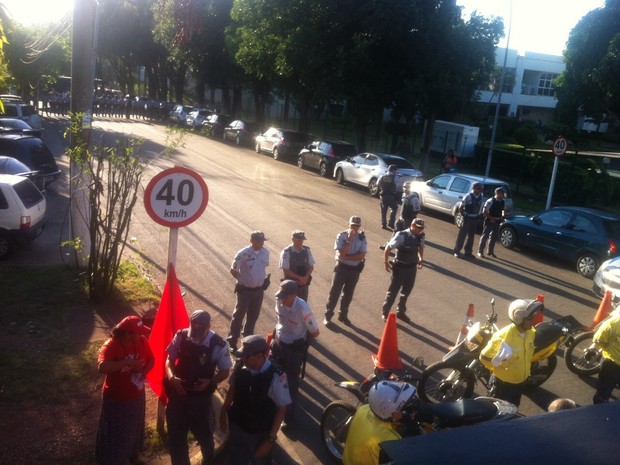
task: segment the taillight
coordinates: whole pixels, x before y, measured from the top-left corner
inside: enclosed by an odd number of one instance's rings
[[[614,241],[610,240],[609,243],[609,249],[610,253],[614,255],[617,253],[618,249],[617,245]]]
[[[20,221],[20,227],[22,230],[26,230],[30,228],[31,224],[31,217],[29,216],[21,216]]]
[[[327,153],[327,157],[334,158],[335,156],[333,148],[332,148],[328,154]]]

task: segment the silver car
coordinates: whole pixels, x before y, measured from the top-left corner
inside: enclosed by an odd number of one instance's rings
[[[505,190],[505,211],[506,215],[512,214],[513,206],[509,185],[505,181],[476,175],[457,173],[446,173],[435,177],[425,182],[413,182],[410,191],[415,192],[419,195],[422,208],[441,212],[452,216],[456,225],[461,227],[463,223],[463,218],[459,211],[462,200],[471,190],[474,183],[478,182],[484,184],[483,201],[493,196],[496,188],[501,187]]]
[[[593,292],[598,296],[602,298],[607,290],[612,293],[612,300],[615,302],[620,302],[620,256],[603,262],[595,274],[593,280]]]
[[[361,153],[336,163],[334,170],[334,176],[339,184],[349,183],[356,184],[367,188],[372,196],[376,196],[380,193],[377,184],[379,177],[386,173],[390,165],[397,165],[397,192],[401,192],[403,183],[410,181],[422,180],[423,175],[421,171],[417,170],[409,161],[402,157],[396,155],[380,153]]]

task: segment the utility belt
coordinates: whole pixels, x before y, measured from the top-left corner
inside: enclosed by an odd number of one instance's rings
[[[363,270],[365,265],[365,261],[363,260],[357,265],[351,265],[345,264],[339,261],[336,266],[337,268],[340,267],[347,269],[354,270],[361,273]]]
[[[264,286],[252,287],[247,287],[238,283],[236,283],[235,288],[235,293],[243,292],[244,291],[248,292],[262,290]]]
[[[291,343],[285,343],[277,337],[274,341],[275,343],[285,349],[295,352],[302,352],[306,351],[308,346],[307,342],[305,338],[300,338],[296,340]]]
[[[185,389],[187,396],[207,396],[212,395],[215,391],[218,386],[212,383],[205,389],[201,390],[196,390],[194,387],[194,383],[187,382],[183,382],[181,386]],[[179,396],[179,395],[173,386],[170,380],[165,376],[162,383],[165,391],[168,398]]]
[[[402,269],[412,268],[417,266],[418,262],[410,263],[406,263],[395,260],[391,260],[390,263],[391,264],[393,268]]]

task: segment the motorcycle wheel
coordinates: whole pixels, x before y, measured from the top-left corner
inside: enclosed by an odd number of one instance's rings
[[[342,461],[345,443],[351,422],[356,409],[353,405],[343,401],[334,401],[325,408],[321,417],[321,421],[320,425],[322,441],[329,455],[338,461]]]
[[[427,367],[422,374],[418,384],[418,395],[427,402],[432,403],[440,403],[446,401],[454,401],[470,397],[473,393],[475,385],[475,378],[474,374],[471,370],[456,368],[444,362],[438,362]]]
[[[554,354],[548,358],[532,363],[530,376],[524,383],[524,388],[526,390],[535,388],[541,385],[549,379],[557,367],[557,355]]]
[[[592,341],[594,332],[585,332],[575,337],[572,344],[566,348],[564,357],[567,368],[572,372],[580,376],[590,376],[600,372],[600,365],[602,361],[602,353],[600,349],[594,346]]]

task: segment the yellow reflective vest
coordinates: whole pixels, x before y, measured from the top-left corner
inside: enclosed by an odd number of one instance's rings
[[[604,321],[594,335],[593,342],[603,350],[603,356],[617,364],[620,365],[620,314]]]
[[[368,404],[360,407],[356,412],[351,423],[345,444],[343,456],[343,465],[377,465],[379,461],[380,448],[379,443],[384,441],[400,439],[400,435],[394,428],[390,422],[383,421],[373,413]]]
[[[491,339],[481,353],[480,359],[484,366],[493,372],[498,379],[505,382],[515,384],[519,384],[525,381],[530,375],[531,363],[534,352],[534,343],[535,329],[525,331],[523,335],[514,324],[510,324],[494,334]],[[504,342],[512,349],[512,356],[497,367],[493,367],[492,360],[498,352],[502,342]]]

